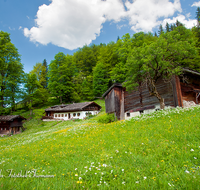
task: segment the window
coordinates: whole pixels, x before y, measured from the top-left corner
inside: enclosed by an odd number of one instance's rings
[[[65,114],[65,117],[67,117],[67,114]]]
[[[88,116],[92,114],[91,112],[87,112],[86,114],[85,112],[86,116]]]
[[[77,116],[76,115],[76,113],[73,113],[73,117]]]
[[[61,117],[64,117],[64,114],[61,114]]]
[[[55,114],[55,117],[57,117],[57,114]]]
[[[145,112],[142,110],[141,109],[140,114],[143,114]]]
[[[127,117],[130,117],[130,113],[127,113]]]
[[[60,114],[58,114],[58,117],[60,117]]]
[[[80,116],[80,113],[77,113],[77,116]]]

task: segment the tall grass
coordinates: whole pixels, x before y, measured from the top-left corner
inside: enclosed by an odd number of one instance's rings
[[[103,112],[89,120],[85,120],[77,122],[69,121],[64,121],[60,123],[54,122],[44,122],[37,126],[37,121],[30,120],[28,129],[21,134],[10,137],[0,138],[0,167],[2,178],[0,178],[0,188],[3,189],[200,189],[200,174],[199,170],[200,164],[200,159],[199,155],[200,149],[200,130],[199,126],[200,120],[200,107],[198,107],[187,109],[177,109],[157,112],[153,114],[140,117],[127,121],[119,121],[108,124],[98,123],[98,117],[102,117]],[[16,178],[15,176],[23,176],[26,172],[27,176]],[[11,168],[13,177],[8,177],[10,173]]]

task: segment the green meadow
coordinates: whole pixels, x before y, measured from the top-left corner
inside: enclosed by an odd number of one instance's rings
[[[179,108],[170,110],[158,111],[150,115],[145,115],[126,121],[117,121],[106,124],[100,122],[106,115],[105,113],[104,102],[100,100],[96,102],[103,107],[99,115],[82,121],[58,121],[45,122],[39,121],[33,118],[24,124],[27,129],[20,134],[12,136],[0,138],[0,189],[18,190],[55,189],[137,189],[200,189],[200,106],[185,109]]]

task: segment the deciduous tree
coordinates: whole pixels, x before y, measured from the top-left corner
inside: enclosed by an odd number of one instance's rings
[[[10,36],[11,35],[6,32],[0,31],[0,110],[1,114],[3,110],[6,106],[7,105],[11,103],[13,107],[16,101],[17,93],[19,93],[22,75],[23,75],[23,66],[21,63],[20,56],[16,47],[11,42]]]
[[[166,33],[162,33],[156,41],[149,44],[143,44],[143,46],[136,48],[134,48],[127,62],[127,66],[129,69],[128,75],[126,79],[125,85],[129,90],[133,89],[137,86],[139,82],[145,82],[148,87],[150,95],[156,96],[159,100],[161,109],[165,107],[164,99],[161,96],[157,90],[156,83],[159,78],[170,79],[174,75],[179,75],[181,72],[181,70],[185,65],[184,59],[193,58],[197,53],[194,39],[192,38],[192,34],[190,30],[183,27],[184,26],[179,26],[175,30]]]

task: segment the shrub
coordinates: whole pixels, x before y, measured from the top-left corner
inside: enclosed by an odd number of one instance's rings
[[[101,123],[110,123],[116,120],[115,117],[114,113],[110,114],[105,114],[99,117],[98,122]]]

